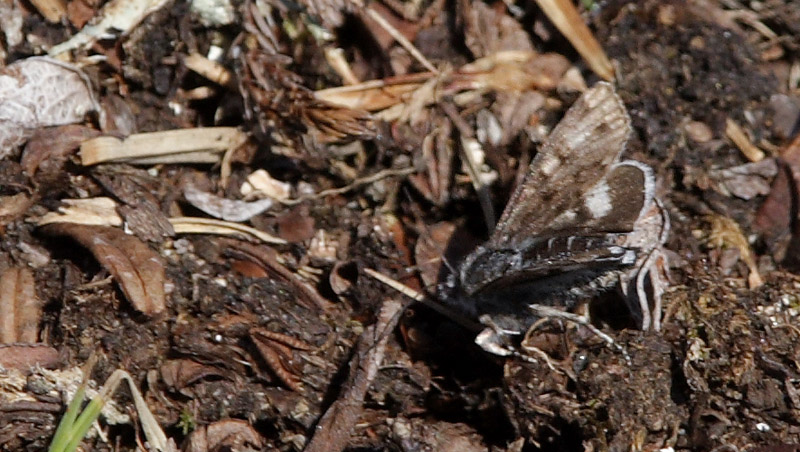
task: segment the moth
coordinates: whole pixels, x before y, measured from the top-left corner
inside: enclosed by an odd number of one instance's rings
[[[632,129],[626,108],[609,83],[601,82],[589,89],[575,102],[539,149],[521,183],[515,190],[488,241],[468,255],[461,265],[447,277],[440,290],[444,302],[464,314],[491,326],[494,333],[521,334],[538,318],[530,304],[569,308],[604,291],[620,287],[632,316],[643,330],[660,327],[660,298],[665,285],[663,248],[669,229],[669,217],[655,196],[655,177],[650,167],[636,160],[619,160]]]

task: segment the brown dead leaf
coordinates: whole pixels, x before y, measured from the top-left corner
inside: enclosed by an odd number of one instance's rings
[[[289,336],[260,328],[252,328],[249,333],[251,339],[269,368],[284,385],[293,391],[302,392],[303,388],[297,367],[297,357],[295,351],[309,351],[313,348],[304,342]]]
[[[245,260],[255,263],[263,268],[270,277],[281,281],[294,287],[298,292],[297,302],[301,305],[310,309],[327,309],[330,303],[310,284],[279,262],[278,255],[274,249],[264,246],[259,246],[236,240],[226,239],[218,239],[218,243],[224,248],[225,255],[241,260]]]
[[[15,342],[34,343],[38,341],[39,331],[39,323],[41,316],[41,304],[36,295],[34,278],[32,272],[26,268],[8,268],[0,277],[0,343],[6,344]]]
[[[24,193],[16,193],[18,194],[7,196],[0,196],[0,235],[2,235],[6,225],[21,217],[33,203],[35,199]]]
[[[190,359],[176,359],[168,361],[161,365],[160,370],[163,381],[170,388],[183,392],[183,389],[202,379],[209,377],[228,377],[225,371],[218,367],[200,363]]]
[[[36,132],[27,143],[22,157],[21,164],[28,175],[32,176],[40,170],[46,177],[51,178],[59,174],[69,155],[77,150],[82,142],[87,139],[99,136],[100,132],[81,125],[67,125],[43,129]]]
[[[113,275],[126,297],[136,309],[148,316],[154,316],[164,311],[166,307],[166,300],[164,288],[165,278],[165,268],[160,256],[135,236],[127,235],[120,229],[101,226],[82,225],[73,223],[54,223],[41,227],[42,231],[50,235],[71,237],[91,252],[102,266]]]
[[[300,205],[279,216],[277,220],[278,230],[278,236],[290,243],[299,243],[311,239],[315,233],[315,223],[314,218],[310,215],[308,206]]]

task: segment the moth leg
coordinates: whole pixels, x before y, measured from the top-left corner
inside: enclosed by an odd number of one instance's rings
[[[642,330],[646,330],[652,327],[654,331],[660,331],[661,327],[662,297],[668,284],[669,277],[665,254],[659,249],[652,252],[644,263],[636,278],[636,291],[643,314]],[[650,307],[645,287],[646,278],[649,279],[652,293],[653,307]],[[646,324],[644,319],[648,319]]]
[[[628,364],[631,365],[631,359],[625,348],[618,344],[613,338],[596,327],[585,317],[549,306],[536,304],[532,304],[527,306],[536,314],[544,318],[555,318],[565,320],[583,326],[607,343],[611,347],[617,349],[623,356]]]
[[[519,331],[510,330],[502,328],[493,321],[489,315],[482,315],[479,320],[486,326],[475,338],[475,343],[481,347],[485,351],[498,356],[511,356],[517,354],[514,349],[513,345],[508,340],[511,335],[520,335]]]

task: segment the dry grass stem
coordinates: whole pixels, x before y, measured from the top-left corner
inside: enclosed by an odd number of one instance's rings
[[[594,72],[607,81],[613,80],[614,76],[613,66],[602,48],[589,29],[583,21],[571,0],[535,0],[551,21],[570,42]]]

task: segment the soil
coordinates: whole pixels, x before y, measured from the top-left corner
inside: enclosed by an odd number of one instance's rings
[[[325,104],[313,91],[344,85],[326,52],[339,47],[357,79],[407,80],[426,70],[356,3],[310,1],[233,3],[230,23],[210,24],[185,2],[169,1],[123,37],[100,41],[70,53],[88,76],[105,113],[88,115],[82,125],[35,129],[0,161],[0,274],[0,302],[35,312],[34,320],[0,320],[0,330],[36,327],[33,337],[3,333],[0,354],[0,449],[14,451],[47,449],[71,396],[57,381],[85,365],[94,389],[120,368],[129,372],[166,436],[182,450],[382,450],[413,451],[732,450],[787,451],[800,449],[800,283],[798,214],[800,89],[798,78],[800,4],[789,1],[633,1],[583,2],[582,16],[613,63],[616,90],[632,118],[633,132],[624,155],[653,166],[658,180],[657,195],[671,218],[671,232],[665,246],[670,268],[660,331],[636,329],[619,294],[611,291],[578,307],[613,344],[578,323],[551,320],[534,332],[537,349],[503,357],[484,352],[474,343],[475,333],[426,305],[417,303],[368,275],[371,268],[433,298],[445,248],[462,255],[488,237],[479,197],[462,162],[465,137],[480,143],[486,171],[496,176],[487,194],[496,218],[539,143],[577,97],[575,86],[600,80],[534,3],[393,2],[369,4],[444,73],[504,50],[535,52],[549,57],[541,80],[516,91],[477,87],[457,77],[439,83],[443,95],[426,102],[390,100],[408,111],[394,116]],[[215,126],[236,127],[250,137],[225,162],[142,165],[114,162],[84,167],[77,149],[89,137]],[[246,199],[241,185],[258,169],[290,187],[289,199],[243,222],[286,241],[271,245],[250,237],[176,233],[167,219],[180,216],[211,217],[189,199],[187,186],[226,199]],[[75,34],[103,6],[92,0],[70,0],[61,22],[47,22],[31,3],[7,3],[23,20],[24,41],[4,44],[6,65],[31,57]],[[83,450],[136,450],[146,441],[130,390],[117,391],[113,403],[134,420],[115,423],[107,413],[83,442]],[[124,224],[75,228],[39,225],[41,216],[64,206],[64,199],[111,198]],[[216,84],[186,67],[186,56],[217,51],[235,82]],[[116,252],[128,257],[154,304],[142,304],[111,261]],[[735,124],[764,155],[755,158],[731,138]],[[165,307],[147,286],[163,277]],[[29,162],[36,150],[52,153],[32,172]],[[143,266],[152,253],[161,264],[153,270]],[[90,244],[96,237],[108,237],[107,249]],[[403,305],[384,319],[391,299]],[[23,308],[24,299],[38,299],[38,308]]]

